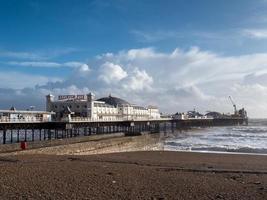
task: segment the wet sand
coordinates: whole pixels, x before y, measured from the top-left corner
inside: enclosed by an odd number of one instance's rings
[[[267,199],[267,156],[243,155],[211,154],[198,153],[168,152],[157,151],[151,152],[146,152],[133,152],[96,155],[25,155],[1,156],[0,161],[0,199]]]

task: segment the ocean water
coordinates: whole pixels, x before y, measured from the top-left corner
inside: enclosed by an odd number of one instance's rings
[[[267,119],[256,120],[250,120],[248,126],[230,126],[222,127],[200,128],[196,128],[185,131],[170,133],[164,142],[164,150],[181,151],[187,151],[210,152],[233,152],[246,153],[267,154]]]

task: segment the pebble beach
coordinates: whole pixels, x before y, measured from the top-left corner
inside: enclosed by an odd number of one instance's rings
[[[0,159],[0,199],[125,199],[248,199],[267,199],[267,156],[263,155],[213,153],[164,151],[160,135],[144,135],[136,137],[120,137],[95,139],[71,144],[66,141],[60,145],[6,153],[2,153]]]
[[[130,152],[95,155],[23,155],[1,156],[0,161],[0,198],[3,199],[266,199],[267,193],[267,156],[262,156],[248,155],[180,152],[156,151],[142,151],[140,152]]]

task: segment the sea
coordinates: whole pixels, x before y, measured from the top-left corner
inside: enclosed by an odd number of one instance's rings
[[[176,131],[172,133],[169,133],[164,141],[164,150],[179,151],[209,152],[224,153],[235,153],[258,154],[263,154],[267,155],[267,119],[250,119],[248,126],[227,126],[221,127],[199,128],[193,128],[188,130],[182,131]]]

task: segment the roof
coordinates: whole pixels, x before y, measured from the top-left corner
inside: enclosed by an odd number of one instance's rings
[[[210,116],[214,118],[218,118],[222,116],[222,114],[218,112],[212,111],[210,113],[209,111],[206,115],[206,116]]]
[[[114,108],[115,106],[108,104],[107,104],[104,102],[99,101],[95,101],[94,104],[94,106],[99,107],[105,107]]]
[[[135,105],[132,106],[136,109],[142,110],[146,110],[146,108],[141,106]]]
[[[158,107],[156,106],[150,105],[149,104],[148,109],[158,109]]]
[[[110,95],[111,96],[100,98],[101,99],[97,99],[97,101],[101,101],[106,103],[107,104],[115,106],[122,105],[126,105],[124,104],[129,105],[130,105],[130,103],[120,98],[114,97]]]
[[[10,109],[10,111],[16,111],[16,109],[13,105]]]

